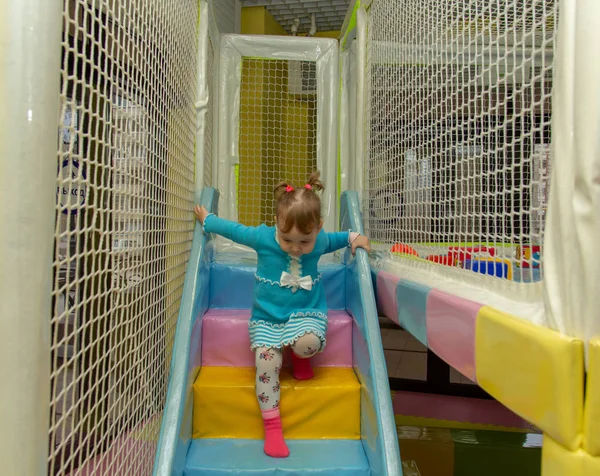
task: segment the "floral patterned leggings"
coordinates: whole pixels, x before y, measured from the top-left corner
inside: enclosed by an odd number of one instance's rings
[[[282,349],[261,347],[256,349],[255,353],[256,371],[256,391],[257,397],[261,411],[271,410],[279,407],[280,393],[280,385],[279,376],[282,365]],[[319,351],[321,345],[321,341],[315,334],[307,333],[301,337],[291,346],[293,351],[298,357],[305,358],[310,358]]]

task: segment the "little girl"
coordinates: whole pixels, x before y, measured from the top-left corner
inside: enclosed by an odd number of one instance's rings
[[[332,252],[350,245],[353,254],[358,246],[370,251],[370,244],[367,238],[356,233],[346,232],[328,233],[322,230],[321,204],[318,192],[324,189],[316,171],[302,188],[295,188],[284,182],[275,187],[276,213],[274,227],[265,226],[249,227],[219,218],[196,204],[195,214],[207,233],[216,233],[255,250],[258,258],[249,328],[251,347],[255,354],[256,370],[256,392],[264,423],[265,437],[264,450],[267,455],[280,458],[289,456],[289,450],[283,437],[279,408],[280,392],[279,374],[282,366],[282,349],[290,345],[292,353],[293,376],[300,381],[314,377],[309,359],[326,346],[327,316],[327,305],[321,277],[317,268],[319,258],[324,254]]]

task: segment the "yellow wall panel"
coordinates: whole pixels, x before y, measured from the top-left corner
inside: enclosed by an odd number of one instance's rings
[[[240,30],[242,34],[265,34],[265,8],[258,6],[256,7],[245,7],[241,9],[241,21]]]
[[[542,451],[542,476],[596,476],[600,475],[600,458],[591,456],[580,448],[574,451],[570,451],[545,434]]]
[[[279,35],[287,35],[287,33],[275,20],[265,7],[261,6],[257,6],[253,7],[243,7],[241,11],[241,26],[240,30],[242,34]]]
[[[264,11],[265,18],[264,21],[265,29],[264,34],[271,35],[282,35],[286,37],[287,33],[272,16],[265,8]]]
[[[539,427],[567,448],[574,450],[579,447],[582,439],[583,397],[583,343],[578,340],[530,323],[484,305],[478,313],[476,328],[476,370],[478,384],[510,409]]]

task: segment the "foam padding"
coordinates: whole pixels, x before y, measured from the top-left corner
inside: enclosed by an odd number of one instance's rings
[[[250,316],[250,310],[221,309],[211,309],[203,316],[202,349],[202,366],[223,366],[246,367],[254,366],[254,355],[250,348],[248,328],[248,320]],[[318,353],[312,360],[313,367],[325,366],[330,367],[352,367],[352,332],[353,322],[351,317],[344,311],[330,311],[328,317],[327,345],[322,353]],[[284,364],[289,364],[289,359],[284,359]]]
[[[474,302],[434,289],[429,293],[427,304],[427,341],[429,346],[437,355],[472,381],[476,381],[475,362],[475,327],[477,315],[482,306]]]
[[[256,265],[249,264],[212,262],[209,286],[209,308],[244,309],[250,308],[252,303],[256,269]],[[325,292],[328,308],[338,310],[345,309],[345,267],[340,264],[326,264],[319,267]]]
[[[545,434],[542,450],[542,476],[596,476],[600,474],[600,458],[592,456],[580,448],[572,452],[558,443],[549,436]]]
[[[314,379],[297,382],[285,369],[281,374],[281,414],[285,437],[289,439],[360,439],[360,385],[352,369],[340,368],[316,368]],[[194,395],[193,438],[237,438],[260,439],[264,437],[262,420],[255,394],[255,368],[217,367],[203,367],[193,386]]]
[[[402,280],[398,282],[396,290],[396,297],[398,309],[398,321],[401,326],[410,333],[422,343],[427,346],[427,328],[426,315],[428,294],[432,288],[413,282]]]
[[[276,459],[266,456],[263,451],[263,440],[200,439],[192,442],[188,455],[185,475],[190,476],[229,476],[243,474],[252,474],[252,476],[262,476],[283,475],[288,476],[304,474],[319,476],[371,476],[370,468],[361,442],[353,440],[289,440],[290,457],[282,459]]]
[[[398,310],[396,292],[397,285],[400,280],[400,277],[384,271],[378,271],[376,278],[376,293],[378,309],[384,315],[396,323],[398,323]]]
[[[600,457],[600,338],[596,338],[589,341],[588,352],[588,367],[586,391],[586,396],[584,412],[584,436],[583,447],[591,456]]]
[[[574,450],[580,445],[582,429],[583,395],[584,376],[583,369],[583,343],[578,340],[530,323],[484,305],[478,313],[476,331],[476,362],[477,380],[480,386],[510,409],[531,422],[569,449]]]

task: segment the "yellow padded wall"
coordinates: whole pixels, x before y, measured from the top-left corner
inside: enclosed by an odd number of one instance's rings
[[[536,425],[562,445],[571,450],[577,449],[580,445],[582,437],[584,371],[583,362],[583,343],[578,340],[530,323],[484,305],[478,313],[476,328],[476,372],[479,385],[514,412]]]
[[[571,451],[559,444],[549,436],[544,433],[544,439],[542,451],[542,476],[596,476],[600,475],[600,458],[591,456],[581,448]]]

